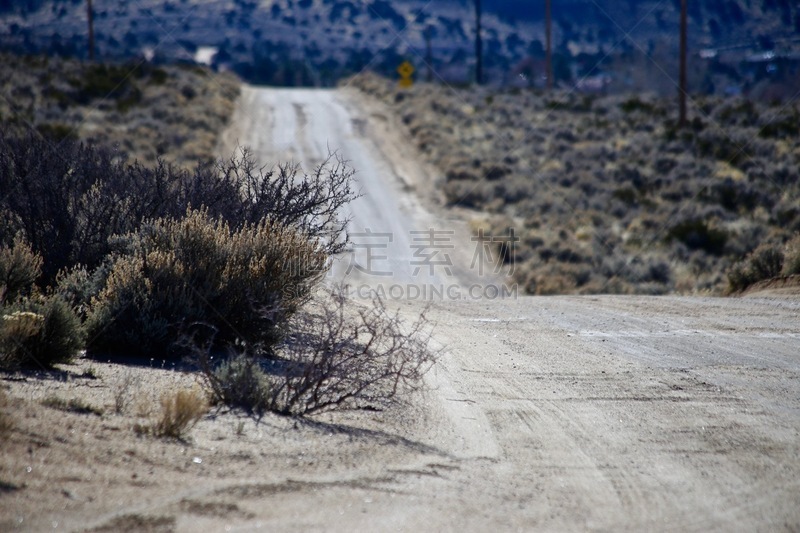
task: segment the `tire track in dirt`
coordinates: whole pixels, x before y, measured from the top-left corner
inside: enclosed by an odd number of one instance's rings
[[[515,466],[495,468],[510,494],[516,485],[546,487],[536,522],[545,528],[656,529],[691,530],[741,528],[743,524],[795,525],[800,512],[795,509],[794,480],[785,477],[785,469],[800,474],[798,384],[794,377],[796,347],[792,305],[741,306],[747,314],[724,309],[720,300],[666,299],[662,309],[659,299],[608,298],[595,299],[543,298],[507,302],[501,307],[465,303],[442,312],[449,320],[446,337],[460,356],[456,372],[475,408],[485,410],[500,447],[500,460]],[[723,366],[698,351],[698,339],[712,338],[725,326],[720,350],[730,350]],[[691,335],[680,333],[685,317],[698,312]],[[588,325],[605,334],[601,337],[575,334]],[[681,359],[693,353],[693,366],[685,368]],[[758,509],[772,513],[759,519]],[[636,306],[648,311],[629,314]]]

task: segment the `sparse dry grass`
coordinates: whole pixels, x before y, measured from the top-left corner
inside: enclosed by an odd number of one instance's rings
[[[126,412],[134,394],[134,389],[139,389],[140,385],[140,378],[134,376],[133,372],[126,371],[120,380],[115,383],[113,389],[113,396],[114,412],[117,414],[123,414]]]
[[[209,407],[205,396],[197,387],[186,390],[180,390],[174,393],[165,393],[161,398],[161,412],[159,418],[149,428],[153,435],[178,439],[184,438],[188,432],[208,411]]]
[[[49,396],[42,401],[42,404],[47,407],[67,412],[71,412],[79,414],[92,414],[98,416],[103,416],[103,410],[91,405],[84,401],[74,398],[67,400],[57,396]]]

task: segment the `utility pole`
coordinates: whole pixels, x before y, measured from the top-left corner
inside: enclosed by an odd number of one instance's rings
[[[482,46],[481,29],[481,0],[474,0],[476,17],[476,38],[475,42],[476,54],[476,65],[475,80],[478,85],[482,84],[483,80]]]
[[[679,116],[678,127],[686,127],[687,119],[686,100],[687,96],[687,0],[681,0],[680,31],[679,86]]]
[[[88,57],[90,62],[94,62],[95,57],[94,48],[94,36],[93,13],[92,0],[87,0],[88,33]]]
[[[426,81],[430,83],[433,79],[433,68],[432,63],[433,59],[432,52],[432,45],[431,43],[433,28],[432,26],[427,26],[424,32],[424,36],[426,45],[426,56],[425,60],[427,65]]]
[[[552,89],[553,85],[552,51],[552,32],[551,9],[551,0],[545,0],[545,22],[546,44],[546,85],[547,89]]]

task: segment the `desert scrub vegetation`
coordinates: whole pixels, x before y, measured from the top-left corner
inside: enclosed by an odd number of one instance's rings
[[[439,188],[443,204],[466,209],[477,222],[475,226],[502,236],[510,226],[520,238],[514,249],[514,279],[531,294],[572,293],[723,293],[727,287],[727,270],[763,242],[783,242],[800,228],[800,137],[795,118],[800,115],[798,102],[767,103],[738,98],[701,97],[691,102],[689,127],[677,129],[673,101],[646,94],[607,96],[484,87],[451,88],[421,83],[408,90],[399,90],[394,82],[371,75],[360,75],[347,84],[387,105],[424,158],[440,170]]]
[[[69,362],[83,347],[84,333],[79,319],[67,303],[58,295],[43,296],[39,295],[8,305],[3,305],[2,325],[0,325],[0,369],[15,369],[21,367],[34,367],[46,368],[58,363]]]
[[[90,350],[132,353],[143,352],[169,354],[182,333],[195,324],[214,325],[216,341],[224,345],[236,343],[272,345],[279,340],[286,321],[309,296],[312,288],[327,271],[327,256],[323,244],[294,228],[267,218],[256,224],[246,224],[235,230],[224,220],[213,220],[207,211],[188,210],[182,219],[161,219],[143,223],[137,232],[120,238],[123,250],[113,259],[103,288],[93,299],[87,322]]]
[[[353,170],[335,154],[306,174],[296,165],[281,165],[272,170],[256,166],[247,149],[215,164],[200,164],[192,171],[159,162],[155,167],[115,160],[105,148],[64,141],[58,153],[48,150],[47,142],[34,136],[22,138],[0,136],[0,182],[7,193],[0,197],[0,215],[7,223],[0,227],[0,243],[23,238],[41,258],[26,258],[38,271],[30,275],[69,305],[86,322],[89,350],[168,352],[181,330],[195,323],[208,323],[216,328],[219,342],[264,342],[281,332],[280,326],[301,303],[316,280],[326,271],[328,257],[342,250],[346,243],[345,220],[339,216],[340,208],[356,196],[352,181]]]
[[[151,166],[160,158],[170,163],[192,165],[214,158],[218,132],[222,130],[232,113],[241,83],[232,75],[194,66],[157,66],[141,61],[118,64],[92,64],[70,59],[41,56],[19,56],[3,53],[0,57],[0,116],[4,131],[18,135],[35,131],[57,144],[64,139],[75,139],[114,146],[118,154]]]
[[[273,349],[266,351],[256,346],[237,349],[221,363],[215,365],[211,346],[194,343],[195,355],[214,401],[258,415],[268,411],[289,415],[307,415],[330,410],[353,409],[381,409],[403,400],[406,394],[421,387],[423,374],[432,366],[438,353],[431,343],[432,327],[423,312],[414,323],[404,323],[397,313],[391,313],[377,296],[369,305],[352,302],[335,290],[331,292],[321,291],[288,321],[288,334]]]
[[[42,258],[34,252],[25,241],[18,237],[8,246],[0,245],[0,369],[13,370],[18,368],[35,366],[43,368],[71,360],[83,346],[83,329],[78,316],[60,294],[52,291],[42,292],[34,283],[41,273]]]
[[[195,323],[208,323],[216,328],[218,342],[262,342],[278,336],[283,322],[294,312],[327,268],[328,257],[342,250],[346,243],[345,220],[339,216],[340,208],[356,196],[352,181],[353,170],[335,154],[306,174],[297,165],[281,165],[271,170],[256,165],[247,150],[212,164],[200,164],[191,171],[161,162],[152,167],[115,159],[107,149],[65,140],[57,153],[44,140],[31,135],[21,138],[0,135],[0,183],[6,192],[0,199],[0,216],[6,223],[0,227],[0,243],[24,239],[41,259],[27,258],[38,271],[31,275],[53,294],[52,309],[60,309],[64,302],[86,322],[89,349],[115,352],[154,351],[167,356],[181,330]]]
[[[216,79],[213,89],[196,79],[207,74],[193,69],[158,68],[147,65],[82,65],[64,60],[9,57],[1,68],[19,67],[19,79],[4,82],[3,89],[14,94],[0,108],[0,236],[3,318],[0,331],[0,365],[5,372],[33,364],[48,366],[69,360],[81,349],[110,361],[131,357],[175,359],[200,352],[207,355],[197,358],[215,402],[261,414],[269,410],[293,416],[340,408],[376,408],[399,399],[403,391],[415,389],[436,355],[428,348],[427,320],[406,326],[379,304],[367,309],[341,299],[323,301],[312,295],[334,256],[348,244],[341,208],[354,198],[353,170],[335,154],[307,173],[299,165],[258,166],[245,148],[225,160],[208,161],[214,143],[191,136],[220,129],[237,92],[219,93],[228,86]],[[140,428],[142,433],[181,438],[207,408],[204,400],[181,393],[163,398],[161,418]],[[114,392],[114,411],[124,413],[129,397],[128,385]]]
[[[738,293],[761,281],[773,279],[782,276],[789,276],[800,275],[800,233],[796,233],[786,244],[764,243],[760,245],[743,259],[732,266],[727,273],[728,281],[728,293]]]
[[[182,217],[190,206],[207,209],[210,217],[223,219],[235,228],[258,223],[265,217],[321,239],[326,253],[337,253],[344,244],[337,238],[343,233],[345,221],[338,218],[339,209],[353,197],[352,171],[343,160],[333,155],[306,175],[295,165],[281,165],[273,169],[258,167],[246,149],[226,160],[199,164],[190,170],[161,161],[151,166],[125,160],[106,147],[88,145],[66,139],[56,148],[46,140],[31,134],[18,137],[2,132],[0,136],[0,232],[0,243],[8,243],[20,233],[43,258],[42,277],[45,284],[51,284],[60,273],[74,283],[81,275],[67,271],[80,266],[93,273],[113,251],[114,236],[135,232],[145,220]]]
[[[6,222],[0,229],[0,268],[9,306],[1,346],[6,370],[27,354],[43,357],[36,349],[53,345],[40,337],[54,316],[71,326],[70,355],[79,348],[108,360],[132,357],[171,359],[189,358],[202,373],[215,403],[261,415],[268,411],[289,415],[304,415],[332,409],[379,408],[421,386],[421,376],[435,360],[426,317],[405,325],[378,300],[368,307],[334,295],[320,296],[316,288],[330,265],[329,258],[347,246],[346,221],[340,214],[343,206],[356,197],[350,166],[334,154],[307,174],[297,165],[280,165],[270,170],[256,165],[246,148],[228,159],[199,165],[192,171],[162,162],[152,166],[129,162],[105,148],[65,139],[57,152],[38,136],[0,135],[0,182],[6,192],[0,199],[0,216]],[[142,433],[180,438],[205,410],[196,398],[178,395],[164,399],[161,420],[139,428]],[[128,393],[125,386],[115,393],[115,411],[124,411]],[[50,355],[47,364],[66,360]]]

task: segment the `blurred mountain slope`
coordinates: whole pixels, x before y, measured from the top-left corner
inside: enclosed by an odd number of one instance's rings
[[[367,68],[390,75],[405,58],[422,67],[431,60],[434,76],[450,82],[470,80],[473,67],[474,14],[471,0],[204,0],[122,0],[114,1],[94,0],[97,51],[100,58],[113,59],[141,56],[152,60],[209,62],[220,68],[232,69],[252,82],[285,85],[331,86],[340,78]],[[573,81],[597,71],[613,71],[612,62],[634,55],[656,59],[676,55],[679,0],[657,1],[568,0],[553,2],[554,36],[558,80]],[[734,50],[735,56],[728,61],[741,73],[739,64],[754,54],[775,51],[782,57],[800,57],[800,6],[788,0],[737,1],[729,0],[690,2],[690,47],[695,54]],[[541,75],[544,0],[484,0],[484,54],[489,83],[506,85],[519,82],[521,72],[528,84],[536,84]],[[87,57],[86,2],[79,0],[0,0],[0,49]]]

